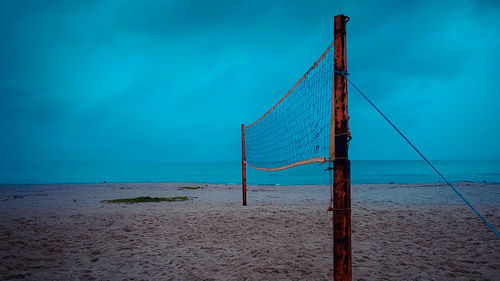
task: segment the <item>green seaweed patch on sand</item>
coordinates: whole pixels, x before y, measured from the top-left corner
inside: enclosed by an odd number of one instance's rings
[[[182,186],[184,187],[179,187],[179,189],[183,189],[184,191],[184,189],[193,190],[201,189],[201,187],[199,186],[192,187],[190,186]]]
[[[107,203],[129,203],[129,204],[133,203],[154,202],[162,202],[164,201],[168,202],[185,201],[190,199],[186,196],[166,197],[158,197],[140,196],[142,197],[131,198],[127,198],[108,200],[104,200],[100,202]]]

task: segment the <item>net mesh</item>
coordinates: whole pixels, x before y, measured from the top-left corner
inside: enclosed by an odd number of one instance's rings
[[[310,159],[318,157],[328,158],[330,145],[330,127],[332,107],[333,53],[332,44],[297,83],[276,105],[257,121],[245,127],[245,146],[246,164],[258,168],[265,168],[269,169],[282,168]]]

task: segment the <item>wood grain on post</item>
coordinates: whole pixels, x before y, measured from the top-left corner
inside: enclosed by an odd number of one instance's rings
[[[346,23],[349,18],[341,14],[334,17],[334,71],[334,101],[334,108],[335,134],[335,146],[333,204],[334,262],[333,275],[335,281],[352,281],[351,250],[351,202],[350,162],[348,159],[348,139],[349,133],[348,118],[347,82],[345,77],[337,72],[347,72],[346,47]]]
[[[244,124],[241,124],[242,145],[242,193],[243,199],[242,197],[243,202],[243,206],[246,206],[247,204],[246,189],[246,166],[245,147],[245,137],[244,128],[245,130]]]

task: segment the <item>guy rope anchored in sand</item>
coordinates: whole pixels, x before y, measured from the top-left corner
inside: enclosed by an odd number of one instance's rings
[[[372,102],[347,76],[346,41],[346,24],[350,18],[341,14],[334,17],[334,40],[314,64],[290,90],[269,110],[261,117],[249,125],[241,124],[242,148],[242,183],[243,205],[247,205],[246,184],[246,166],[265,171],[276,171],[313,163],[328,163],[330,182],[330,203],[327,210],[333,212],[333,256],[334,260],[333,275],[336,281],[352,280],[351,249],[351,201],[350,162],[348,158],[348,145],[351,138],[349,127],[347,85],[348,81],[354,88],[404,139],[500,239],[500,234],[470,203],[431,163],[413,144]]]

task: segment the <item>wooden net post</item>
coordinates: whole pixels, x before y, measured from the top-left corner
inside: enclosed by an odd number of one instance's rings
[[[245,129],[244,124],[241,124],[242,147],[242,193],[243,199],[242,197],[243,202],[243,206],[245,206],[247,205],[246,186],[246,168],[245,145],[245,135],[244,131]]]
[[[334,106],[334,118],[335,126],[334,135],[329,136],[334,138],[334,168],[333,209],[334,259],[333,275],[335,281],[352,281],[351,253],[351,223],[350,162],[348,158],[348,139],[350,135],[348,123],[347,82],[342,73],[347,73],[346,48],[346,24],[349,18],[341,14],[334,17],[334,82],[334,94],[333,98]]]

